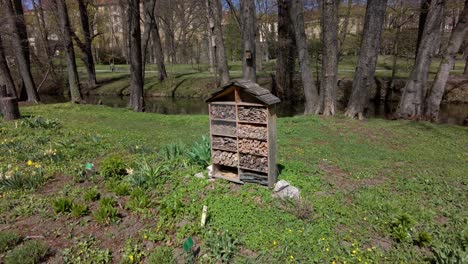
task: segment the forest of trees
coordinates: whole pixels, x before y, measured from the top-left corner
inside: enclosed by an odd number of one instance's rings
[[[66,61],[67,92],[72,102],[81,103],[83,85],[90,89],[99,85],[95,68],[96,64],[126,63],[130,65],[130,93],[129,106],[135,111],[145,111],[144,89],[145,65],[156,64],[158,80],[163,83],[168,77],[165,64],[206,62],[218,86],[231,80],[229,69],[231,61],[242,61],[242,77],[257,82],[257,71],[262,70],[265,61],[274,61],[275,70],[271,71],[273,92],[284,101],[300,100],[305,102],[304,114],[335,115],[337,110],[338,63],[346,54],[354,54],[357,58],[352,87],[345,113],[349,118],[364,119],[370,100],[370,91],[374,81],[378,56],[383,54],[393,56],[391,88],[394,80],[397,57],[404,57],[415,61],[404,89],[394,117],[403,119],[436,120],[450,71],[458,57],[468,58],[467,24],[468,14],[468,0],[367,0],[149,0],[79,0],[73,1],[51,0],[1,0],[0,56],[0,82],[6,85],[10,95],[35,103],[40,102],[40,89],[46,79],[63,86],[56,61],[60,56]],[[434,57],[442,59],[433,82],[429,75],[431,62]],[[80,80],[77,69],[77,57],[81,59],[86,70],[87,80]],[[33,68],[42,69],[41,74],[33,76]],[[300,80],[302,91],[298,91],[295,79]],[[320,65],[320,71],[313,71],[314,64]],[[465,65],[464,76],[468,74]],[[34,38],[34,46],[29,42]]]

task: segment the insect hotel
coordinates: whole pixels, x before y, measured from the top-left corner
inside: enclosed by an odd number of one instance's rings
[[[213,177],[220,178],[239,183],[252,182],[273,187],[277,180],[276,151],[276,115],[274,105],[280,102],[279,98],[273,95],[266,89],[251,81],[237,80],[225,85],[213,93],[207,101],[209,105],[212,162],[213,166]]]

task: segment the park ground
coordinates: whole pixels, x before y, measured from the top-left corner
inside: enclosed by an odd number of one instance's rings
[[[304,117],[278,118],[278,161],[281,172],[279,176],[301,190],[302,202],[282,201],[272,198],[270,189],[254,184],[239,185],[221,180],[211,181],[194,177],[195,173],[205,170],[206,144],[202,137],[209,132],[208,117],[200,115],[173,116],[132,112],[128,110],[88,105],[53,104],[21,107],[23,119],[7,123],[0,121],[0,254],[4,263],[20,263],[29,258],[44,259],[51,263],[136,263],[140,261],[151,263],[190,262],[198,248],[198,263],[215,263],[224,259],[239,263],[416,263],[467,258],[468,232],[467,190],[468,154],[468,128],[419,122],[372,119],[362,122],[338,116],[330,118]],[[203,204],[209,208],[206,227],[199,226]]]

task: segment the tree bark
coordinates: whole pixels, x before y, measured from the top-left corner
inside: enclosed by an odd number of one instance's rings
[[[159,32],[159,27],[157,19],[158,15],[155,7],[153,14],[152,19],[154,19],[154,24],[153,31],[151,34],[153,43],[153,47],[156,60],[156,64],[158,69],[159,75],[159,80],[162,81],[168,78],[168,75],[165,66],[164,55],[162,47],[162,44]]]
[[[88,84],[89,88],[93,88],[97,86],[96,75],[94,60],[92,52],[92,38],[90,30],[89,19],[87,8],[87,3],[84,2],[88,0],[78,0],[79,11],[80,15],[81,25],[83,31],[84,39],[84,49],[82,50],[84,54],[84,59],[83,59],[87,72],[88,80]]]
[[[278,35],[277,48],[276,75],[273,90],[276,91],[276,95],[283,101],[290,101],[294,99],[293,82],[295,67],[295,59],[296,55],[295,50],[296,46],[295,39],[294,30],[292,26],[292,21],[290,16],[291,0],[277,0],[278,10],[278,27],[277,31]]]
[[[339,0],[322,0],[321,6],[322,12],[322,48],[322,79],[320,88],[320,105],[318,112],[325,116],[335,115],[337,107],[336,98],[337,82],[338,60],[339,53],[338,30],[338,10]]]
[[[373,83],[380,45],[381,34],[383,30],[387,0],[369,0],[367,3],[363,34],[358,61],[358,65],[356,68],[356,72],[353,81],[353,85],[350,99],[348,103],[345,115],[352,118],[356,118],[360,120],[364,119],[364,110],[368,107],[370,88]]]
[[[13,44],[20,74],[22,78],[27,95],[27,100],[35,103],[39,102],[39,98],[31,71],[30,64],[30,58],[29,43],[23,11],[22,2],[21,0],[14,0],[14,6],[10,0],[2,0],[2,5],[6,11],[8,21],[13,34],[12,35],[12,44]]]
[[[241,14],[241,18],[242,22],[241,24],[243,56],[243,79],[249,80],[255,82],[256,82],[256,56],[257,56],[255,43],[257,30],[256,25],[256,18],[255,5],[254,0],[240,0]]]
[[[416,45],[415,56],[417,56],[419,50],[420,44],[423,34],[426,21],[429,10],[431,4],[431,0],[421,0],[420,11],[420,13],[418,25],[418,32],[417,41]]]
[[[130,86],[130,105],[134,111],[139,112],[144,112],[145,108],[144,96],[143,87],[143,82],[141,40],[140,17],[140,10],[139,12],[140,0],[128,0],[128,17],[129,35],[130,65],[130,73],[131,77]]]
[[[468,76],[468,42],[467,45],[466,45],[464,53],[465,63],[463,75],[466,76]]]
[[[290,15],[294,29],[295,40],[297,47],[298,56],[299,62],[301,69],[301,74],[304,92],[305,102],[305,107],[304,114],[309,115],[318,112],[319,100],[318,92],[312,74],[312,69],[309,55],[308,51],[307,38],[305,33],[304,18],[303,14],[304,8],[304,4],[303,0],[292,0],[290,10]]]
[[[4,48],[2,40],[2,38],[0,35],[0,78],[6,86],[7,88],[8,93],[12,96],[18,98],[15,84],[8,66],[5,55]]]
[[[0,112],[3,116],[5,121],[9,121],[13,120],[18,119],[20,118],[20,114],[19,109],[18,102],[16,97],[0,97]]]
[[[419,49],[415,64],[409,79],[406,84],[401,97],[395,116],[396,118],[415,119],[421,118],[423,114],[424,102],[427,91],[427,82],[432,58],[437,47],[434,43],[440,43],[441,31],[445,6],[445,0],[433,0],[431,3]]]
[[[55,3],[57,8],[62,39],[63,46],[65,50],[68,75],[68,79],[71,98],[71,102],[78,103],[82,101],[78,74],[76,65],[76,61],[72,39],[72,35],[70,23],[68,13],[67,7],[65,1],[55,0]]]
[[[464,8],[460,16],[456,25],[453,29],[450,37],[448,45],[445,51],[434,82],[426,100],[425,111],[425,119],[433,121],[436,121],[438,116],[441,101],[445,91],[445,88],[449,74],[455,63],[457,54],[463,42],[465,36],[468,30],[468,0],[466,0],[465,3]]]
[[[352,6],[352,0],[347,0],[347,5],[346,14],[343,20],[343,24],[339,34],[339,47],[338,45],[339,51],[339,56],[341,56],[342,52],[342,48],[345,41],[346,37],[348,33],[349,20],[350,18]]]
[[[209,17],[212,18],[213,24],[210,23],[210,29],[212,33],[215,38],[215,48],[214,46],[216,56],[217,68],[220,79],[220,84],[225,84],[230,80],[225,50],[223,39],[222,26],[222,15],[221,4],[220,0],[208,0],[208,7]]]

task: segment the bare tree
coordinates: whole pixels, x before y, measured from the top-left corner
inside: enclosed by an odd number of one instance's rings
[[[308,51],[307,38],[305,33],[304,18],[303,12],[304,10],[304,4],[303,0],[292,0],[290,10],[291,14],[290,15],[294,29],[295,40],[297,47],[298,57],[300,66],[305,99],[305,109],[304,114],[307,115],[316,113],[317,111],[319,100],[318,92],[312,74],[312,69],[309,55]]]
[[[4,47],[1,35],[0,38],[0,81],[1,79],[5,85],[6,83],[8,93],[15,97],[18,97],[15,85],[5,56]]]
[[[336,105],[337,74],[338,68],[339,45],[338,40],[338,10],[339,0],[322,0],[321,6],[322,14],[322,18],[321,20],[322,26],[322,79],[320,88],[320,105],[318,112],[324,115],[324,116],[335,115],[337,106]],[[348,30],[345,26],[344,31]]]
[[[293,79],[295,67],[295,58],[296,48],[294,30],[290,16],[291,0],[277,0],[278,8],[278,28],[277,32],[278,34],[277,49],[276,72],[273,90],[280,99],[284,101],[292,100],[294,96],[293,87]]]
[[[254,0],[241,0],[240,3],[241,8],[242,44],[244,53],[243,54],[243,78],[251,81],[256,82],[256,46],[255,44],[257,28],[256,27],[256,18],[255,5]]]
[[[38,102],[39,98],[31,71],[30,64],[30,54],[28,37],[24,18],[22,2],[21,0],[13,0],[13,4],[10,0],[2,0],[2,5],[5,9],[8,22],[12,31],[12,43],[15,48],[14,49],[19,69],[27,94],[27,100],[31,102]]]
[[[361,42],[360,52],[353,82],[353,85],[350,99],[348,103],[345,115],[352,118],[356,118],[360,120],[364,119],[364,110],[368,107],[370,88],[374,79],[375,72],[380,44],[381,34],[383,30],[387,0],[367,0],[367,6],[365,18],[363,36]]]
[[[82,51],[84,55],[83,59],[85,67],[87,71],[88,80],[88,84],[89,88],[93,88],[97,86],[96,75],[94,60],[92,52],[92,42],[93,36],[91,35],[87,5],[89,4],[89,0],[78,0],[79,11],[80,15],[81,26],[83,31],[84,39],[84,43],[76,37],[75,39],[78,46]]]
[[[429,10],[429,8],[431,4],[431,0],[421,0],[419,14],[418,34],[417,38],[415,54],[417,56],[420,45],[421,40],[423,36],[424,29],[426,22],[427,17]]]
[[[54,0],[54,3],[57,9],[63,46],[65,50],[68,76],[69,87],[72,102],[78,103],[82,101],[78,73],[77,71],[75,54],[72,39],[72,34],[66,3],[65,1],[58,0]]]
[[[141,40],[140,17],[140,0],[127,0],[128,4],[128,17],[129,37],[130,63],[130,73],[131,77],[130,86],[130,105],[134,111],[139,112],[144,112],[145,108],[144,96],[143,87],[143,70],[142,61]]]
[[[348,34],[349,20],[350,20],[352,5],[352,0],[347,0],[347,7],[345,17],[344,15],[342,26],[339,33],[339,46],[340,54],[338,55],[341,55],[343,45]],[[322,14],[323,16],[323,12],[322,10]]]
[[[222,21],[221,3],[220,0],[206,0],[208,5],[208,10],[209,14],[208,16],[212,22],[210,22],[210,29],[212,34],[215,38],[214,54],[216,55],[216,62],[221,84],[225,84],[230,80],[228,68],[223,40],[222,25],[221,21]]]
[[[437,75],[426,100],[425,111],[425,117],[426,119],[435,121],[438,116],[440,105],[445,89],[445,88],[450,71],[453,67],[455,62],[457,53],[461,46],[468,30],[468,0],[465,0],[465,5],[456,25],[453,29],[446,49],[439,67]]]
[[[427,81],[429,76],[429,70],[434,53],[438,46],[441,36],[441,29],[443,21],[445,6],[445,0],[433,0],[431,3],[424,28],[423,36],[422,36],[415,64],[409,79],[406,84],[395,115],[396,118],[415,119],[421,118],[423,114],[424,102],[427,92]]]
[[[164,59],[164,55],[162,47],[162,44],[159,32],[159,25],[157,20],[159,8],[158,10],[156,5],[150,17],[152,19],[153,27],[151,34],[152,38],[152,41],[154,52],[156,59],[157,69],[158,67],[159,79],[161,81],[167,79],[168,75],[166,69]],[[158,2],[159,1],[155,0],[157,4]]]

